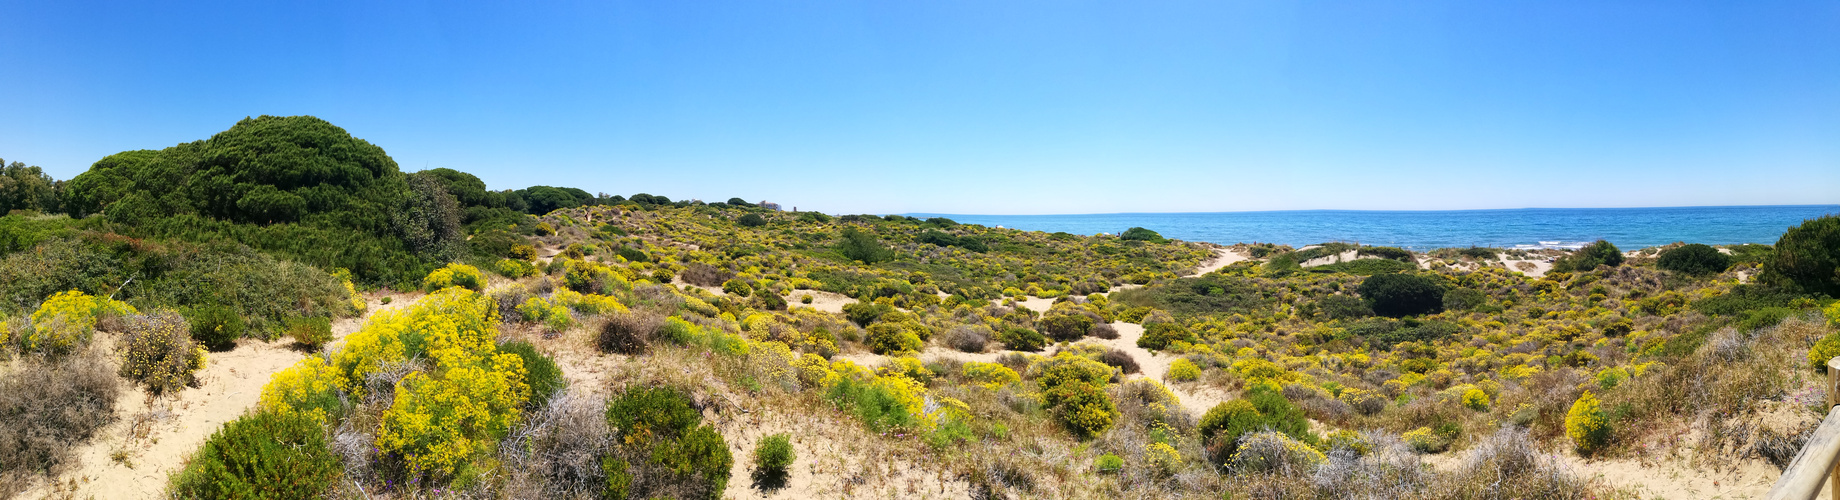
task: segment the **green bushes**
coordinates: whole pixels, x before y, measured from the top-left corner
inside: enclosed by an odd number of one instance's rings
[[[909,398],[898,392],[894,385],[860,381],[851,377],[842,377],[826,389],[825,398],[839,408],[855,416],[871,429],[879,431],[891,429],[919,429],[923,422],[908,408]]]
[[[1335,294],[1324,297],[1317,302],[1320,313],[1327,319],[1332,320],[1365,318],[1374,314],[1366,302],[1357,297],[1350,295]]]
[[[1455,288],[1445,292],[1442,299],[1444,310],[1459,311],[1469,311],[1487,303],[1488,296],[1480,291],[1468,288]]]
[[[1593,270],[1600,266],[1616,267],[1623,263],[1624,257],[1618,248],[1605,240],[1598,240],[1593,243],[1583,247],[1569,255],[1559,259],[1555,262],[1552,271],[1557,272],[1585,272]]]
[[[1667,250],[1661,253],[1656,262],[1657,267],[1666,270],[1686,274],[1700,276],[1716,274],[1722,272],[1731,265],[1732,259],[1711,246],[1695,243]]]
[[[292,317],[284,321],[285,334],[299,344],[311,350],[317,350],[332,339],[331,323],[329,319],[321,317]]]
[[[1119,238],[1128,241],[1142,241],[1154,243],[1163,243],[1168,241],[1157,232],[1141,227],[1132,227],[1120,234]]]
[[[869,302],[855,302],[843,306],[842,311],[848,319],[859,326],[867,326],[883,315],[894,310],[894,308],[886,305]]]
[[[1009,327],[998,334],[998,339],[1008,350],[1025,351],[1040,351],[1046,344],[1047,338],[1035,330],[1021,327]]]
[[[1051,358],[1037,362],[1033,370],[1036,381],[1043,389],[1044,408],[1050,410],[1064,426],[1080,438],[1091,438],[1111,427],[1118,416],[1118,408],[1103,389],[1115,373],[1114,367],[1064,351]]]
[[[847,227],[841,232],[839,241],[835,248],[838,253],[847,259],[860,262],[864,264],[872,264],[893,259],[893,251],[885,247],[874,235],[863,232],[853,227]]]
[[[1309,431],[1309,421],[1303,412],[1274,390],[1264,386],[1255,385],[1245,393],[1244,398],[1218,404],[1203,415],[1198,425],[1198,430],[1210,460],[1217,465],[1227,465],[1239,450],[1244,435],[1267,429],[1281,433],[1293,439],[1314,446],[1319,439]]]
[[[1094,461],[1094,470],[1102,474],[1116,474],[1123,470],[1124,464],[1124,459],[1114,454],[1108,453],[1100,456]]]
[[[916,335],[900,325],[889,323],[877,323],[872,325],[868,329],[866,342],[874,353],[885,355],[894,355],[921,351],[924,342]]]
[[[331,485],[341,470],[338,460],[329,450],[325,434],[318,422],[302,414],[262,411],[232,421],[214,434],[192,457],[190,463],[172,480],[171,495],[180,498],[307,499],[318,498]]]
[[[522,341],[515,341],[499,345],[499,352],[515,354],[522,359],[525,370],[525,383],[529,388],[529,397],[524,408],[536,408],[565,386],[567,382],[560,367],[549,357],[537,351],[531,343]]]
[[[1363,280],[1357,290],[1369,307],[1378,315],[1394,317],[1433,313],[1442,309],[1444,290],[1436,281],[1428,277],[1415,274],[1382,274],[1369,277]]]
[[[215,352],[227,351],[234,348],[236,340],[242,337],[246,325],[242,317],[230,308],[221,306],[203,306],[193,309],[187,319],[191,327],[191,335],[193,339],[208,349]]]
[[[1830,297],[1840,297],[1840,216],[1830,215],[1808,221],[1787,230],[1775,245],[1775,256],[1766,263],[1763,278],[1766,282],[1798,289],[1805,293],[1826,295]]]
[[[1080,314],[1058,314],[1045,317],[1039,323],[1040,328],[1050,337],[1057,341],[1075,341],[1085,336],[1093,324],[1092,319]]]
[[[608,478],[603,498],[651,498],[712,499],[720,497],[730,477],[733,459],[723,438],[711,425],[701,424],[701,415],[688,395],[677,389],[664,387],[634,387],[612,398],[606,410],[607,424],[616,431],[617,441],[609,454],[601,458],[602,469]]]
[[[740,297],[748,297],[752,292],[752,288],[747,281],[737,278],[728,280],[723,284],[722,289],[724,293]]]
[[[736,220],[737,223],[745,227],[758,227],[766,225],[767,221],[759,215],[754,213],[749,213],[743,215]]]
[[[796,459],[796,454],[791,445],[787,434],[781,433],[765,437],[757,444],[754,454],[754,462],[756,467],[764,471],[785,475]]]
[[[140,384],[151,394],[158,395],[196,385],[195,372],[203,368],[205,360],[203,348],[194,344],[184,320],[174,313],[130,317],[116,347],[121,360],[119,373],[122,377]]]
[[[1135,342],[1138,347],[1153,350],[1167,349],[1172,342],[1179,341],[1192,343],[1196,340],[1194,333],[1177,324],[1159,322],[1145,325],[1145,333]]]

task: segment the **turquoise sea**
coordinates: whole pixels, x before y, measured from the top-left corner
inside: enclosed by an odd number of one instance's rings
[[[946,217],[961,223],[1087,235],[1102,233],[1116,234],[1131,227],[1147,227],[1169,238],[1216,243],[1267,242],[1297,246],[1334,241],[1341,241],[1424,250],[1433,248],[1479,246],[1510,248],[1574,248],[1601,238],[1627,250],[1684,241],[1709,244],[1774,243],[1786,229],[1808,219],[1840,213],[1840,205],[1635,208],[1546,208],[1444,211],[1358,211],[1336,210],[1192,213],[1139,213],[1056,215],[903,214],[918,217]]]

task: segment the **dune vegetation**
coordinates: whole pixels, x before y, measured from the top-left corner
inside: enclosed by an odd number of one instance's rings
[[[66,183],[14,166],[5,172],[43,185],[0,192],[11,213],[0,220],[0,418],[28,424],[0,428],[0,495],[62,491],[78,468],[136,467],[130,446],[109,464],[87,464],[75,448],[138,432],[120,394],[173,399],[225,381],[201,376],[216,358],[271,345],[284,357],[238,417],[216,424],[176,462],[139,464],[173,498],[747,498],[751,497],[988,498],[1646,498],[1650,493],[1578,470],[1577,464],[1679,460],[1710,470],[1755,463],[1785,466],[1823,413],[1819,369],[1840,351],[1839,217],[1815,219],[1787,231],[1775,246],[1672,245],[1627,253],[1604,241],[1571,253],[1472,248],[1423,252],[1335,243],[1311,247],[1192,244],[1136,227],[1117,236],[1030,232],[922,218],[775,211],[739,199],[709,203],[652,195],[610,196],[551,186],[491,192],[474,176],[444,168],[406,174],[380,149],[314,117],[259,117],[203,141],[111,156]],[[1512,265],[1552,258],[1544,273]]]

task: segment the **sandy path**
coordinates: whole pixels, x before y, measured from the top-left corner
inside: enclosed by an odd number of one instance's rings
[[[1215,258],[1205,262],[1195,270],[1195,276],[1204,275],[1218,270],[1235,263],[1252,259],[1248,253],[1227,248],[1215,248]]]
[[[858,300],[840,294],[815,290],[794,290],[786,298],[788,307],[806,307],[829,313],[841,313],[843,306],[858,302]],[[801,299],[806,296],[812,296],[814,301],[810,304],[801,303]]]
[[[1359,259],[1358,250],[1349,250],[1339,254],[1326,256],[1313,259],[1300,263],[1300,267],[1314,267]]]
[[[205,368],[199,372],[200,387],[187,389],[174,397],[150,398],[133,386],[125,385],[115,423],[101,430],[94,439],[77,449],[77,466],[60,480],[66,483],[75,480],[79,487],[71,493],[74,498],[158,498],[164,491],[170,475],[183,468],[189,456],[225,423],[238,418],[258,403],[261,390],[273,374],[291,366],[308,356],[286,339],[269,342],[244,338],[233,351],[209,354]],[[402,308],[419,300],[421,293],[410,295],[394,294],[390,305],[380,305],[376,295],[368,298],[369,307],[362,317],[337,320],[333,326],[335,340],[329,346],[341,343],[345,336],[355,331],[376,311]],[[41,488],[25,493],[26,498],[47,496]]]
[[[1552,269],[1552,263],[1548,262],[1543,259],[1530,259],[1522,260],[1503,258],[1500,262],[1502,266],[1511,271],[1520,272],[1530,277],[1536,278],[1541,277]]]

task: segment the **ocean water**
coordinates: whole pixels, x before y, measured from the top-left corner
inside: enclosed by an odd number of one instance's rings
[[[1575,248],[1602,238],[1626,250],[1684,241],[1709,244],[1774,243],[1787,228],[1823,215],[1840,214],[1840,205],[1784,206],[1467,210],[1455,211],[1358,211],[1330,210],[1197,213],[1140,213],[1061,215],[904,214],[919,217],[946,217],[961,223],[1087,235],[1102,233],[1117,234],[1131,227],[1146,227],[1169,238],[1224,244],[1266,242],[1297,246],[1336,241],[1424,250],[1436,248],[1478,246],[1509,248]]]

